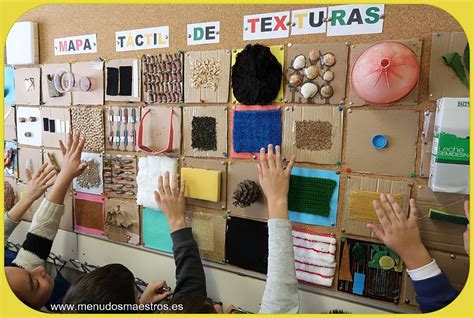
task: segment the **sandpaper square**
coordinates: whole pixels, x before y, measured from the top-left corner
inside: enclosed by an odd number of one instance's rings
[[[216,118],[210,117],[204,116],[206,117],[193,117],[192,122],[192,142],[191,147],[203,151],[217,150],[216,125]]]

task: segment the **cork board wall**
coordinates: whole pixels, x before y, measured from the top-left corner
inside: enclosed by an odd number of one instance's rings
[[[40,53],[40,63],[48,64],[89,61],[99,58],[112,59],[135,58],[141,54],[175,53],[177,50],[192,51],[241,48],[250,43],[261,43],[265,45],[284,45],[287,54],[288,43],[300,44],[307,43],[346,43],[355,44],[368,43],[385,40],[418,38],[423,41],[421,56],[421,70],[418,88],[418,105],[398,105],[390,106],[390,110],[415,110],[421,114],[426,110],[435,110],[435,102],[429,100],[429,76],[432,34],[436,32],[462,32],[460,25],[447,13],[435,7],[418,5],[386,5],[383,33],[364,35],[329,37],[324,34],[290,36],[289,38],[252,41],[242,41],[242,19],[243,15],[302,9],[317,7],[322,5],[210,5],[73,5],[49,5],[36,8],[21,17],[19,21],[31,21],[39,23]],[[126,30],[170,25],[170,48],[134,52],[115,52],[115,31]],[[69,56],[54,56],[53,45],[53,38],[92,33],[98,34],[98,50],[96,54],[88,54]],[[186,27],[187,23],[196,23],[206,21],[221,21],[220,44],[186,46]],[[343,115],[341,166],[324,164],[298,164],[298,166],[336,170],[341,172],[339,207],[342,211],[349,175],[358,176],[365,176],[365,174],[346,171],[347,148],[346,146],[348,109],[350,105],[346,103]],[[339,237],[351,235],[340,233],[343,226],[343,213],[339,213],[336,228],[312,227],[313,230],[335,234],[339,243]],[[383,177],[389,180],[405,182],[416,185],[427,185],[426,179],[403,176],[396,177],[392,175]],[[253,165],[252,159],[242,160],[231,159],[233,165],[229,166],[229,185],[232,179],[232,168],[241,165]],[[415,171],[419,171],[420,163],[421,143],[417,142],[416,149]],[[419,115],[418,141],[421,136],[424,116]],[[383,108],[374,106],[360,106],[357,110],[374,110]],[[412,188],[411,197],[416,197],[418,186]],[[335,281],[331,290],[336,291],[337,281]],[[104,103],[109,106],[114,104],[108,102]],[[349,89],[346,85],[346,97]],[[202,207],[198,210],[206,212]],[[230,208],[234,213],[233,204]],[[264,214],[264,210],[258,212]]]

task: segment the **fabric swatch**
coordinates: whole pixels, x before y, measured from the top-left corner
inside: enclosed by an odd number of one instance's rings
[[[332,146],[332,123],[325,121],[310,121],[305,120],[301,121],[296,121],[296,147],[299,149],[303,149],[307,150],[314,151],[330,150]]]
[[[225,250],[226,258],[229,264],[234,265],[249,270],[265,274],[267,273],[268,255],[268,228],[266,223],[253,220],[236,217],[232,217],[227,220],[227,226]]]
[[[330,211],[330,201],[336,185],[336,181],[328,179],[308,177],[292,175],[290,178],[290,183],[288,199],[289,210],[298,212],[314,214],[328,217]]]
[[[111,67],[107,67],[107,79],[106,94],[111,96],[115,96],[118,95],[119,91],[119,70],[116,68]]]
[[[132,66],[120,66],[119,69],[119,95],[124,96],[131,96],[132,94]]]
[[[137,205],[141,205],[145,207],[157,210],[159,209],[159,207],[155,200],[154,193],[158,187],[158,177],[165,173],[163,172],[169,171],[171,176],[175,175],[177,172],[177,160],[172,158],[161,156],[147,156],[145,157],[140,157],[138,165],[138,172],[136,180],[137,182]]]
[[[281,145],[282,139],[282,131],[281,112],[278,108],[277,110],[257,111],[233,111],[233,129],[232,134],[234,151],[238,153],[241,152],[259,152],[262,147],[266,148],[268,144],[277,145]]]
[[[328,234],[318,233],[304,229],[294,228],[292,232],[293,240],[293,245],[295,256],[295,267],[298,280],[325,286],[332,286],[336,267],[335,257],[336,249],[336,239]]]
[[[162,211],[150,209],[151,208],[143,208],[143,236],[144,246],[147,247],[170,253],[173,253],[172,246],[173,246],[170,234],[170,230],[167,219],[165,215]]]
[[[204,116],[202,117],[193,117],[192,122],[192,132],[191,137],[192,141],[191,146],[193,149],[197,149],[201,151],[217,151],[217,145],[216,118],[212,117]]]

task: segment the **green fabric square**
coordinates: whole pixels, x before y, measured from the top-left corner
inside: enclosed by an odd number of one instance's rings
[[[325,217],[329,216],[330,210],[330,201],[336,186],[337,182],[329,179],[308,177],[293,175],[291,174],[288,198],[288,202],[289,210],[297,212],[320,215]]]
[[[144,246],[150,248],[170,253],[173,253],[172,246],[173,246],[170,234],[170,230],[169,225],[167,219],[165,215],[162,211],[155,210],[148,208],[143,208],[143,236]]]

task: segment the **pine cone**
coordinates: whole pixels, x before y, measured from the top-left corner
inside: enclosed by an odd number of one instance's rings
[[[261,191],[260,187],[256,182],[249,180],[244,180],[238,184],[233,194],[233,205],[238,206],[242,208],[247,207],[251,205],[256,202],[260,195]]]
[[[14,190],[10,183],[6,181],[4,183],[4,207],[5,211],[8,211],[12,209],[15,203],[15,195]]]

